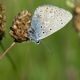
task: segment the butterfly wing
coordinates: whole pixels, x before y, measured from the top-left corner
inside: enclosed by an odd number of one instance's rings
[[[50,35],[64,27],[71,19],[72,18],[72,14],[69,12],[61,8],[59,8],[55,6],[45,5],[46,6],[41,6],[36,9],[32,18],[31,28],[30,29],[30,33],[29,33],[30,35],[30,39],[34,40],[36,42]]]

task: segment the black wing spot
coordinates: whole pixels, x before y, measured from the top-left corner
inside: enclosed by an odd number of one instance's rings
[[[41,27],[42,29],[42,26]]]
[[[50,27],[50,32],[52,30]]]
[[[45,33],[44,31],[43,34]]]
[[[62,22],[61,24],[63,24]]]

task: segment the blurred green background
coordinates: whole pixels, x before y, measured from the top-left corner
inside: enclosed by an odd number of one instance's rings
[[[42,40],[42,42],[38,45],[34,43],[31,42],[17,43],[7,54],[0,62],[0,80],[80,80],[80,39],[73,27],[73,24],[71,20],[63,29],[62,29],[50,36]],[[36,8],[41,5],[46,4],[50,4],[58,6],[71,11],[72,13],[72,9],[67,6],[65,0],[0,0],[0,3],[4,4],[6,9],[6,16],[7,16],[5,28],[6,28],[6,34],[2,41],[0,43],[0,52],[3,52],[6,48],[10,46],[10,45],[13,41],[13,39],[9,34],[9,29],[12,25],[12,21],[16,14],[22,10],[24,10],[26,9],[33,13]]]

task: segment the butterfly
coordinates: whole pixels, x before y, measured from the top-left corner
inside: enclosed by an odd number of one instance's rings
[[[58,7],[50,5],[44,5],[39,7],[38,7],[35,11],[32,17],[31,25],[29,29],[28,30],[28,36],[30,40],[34,42],[39,43],[40,41],[41,40],[45,38],[59,30],[65,26],[72,18],[72,14],[68,11]]]

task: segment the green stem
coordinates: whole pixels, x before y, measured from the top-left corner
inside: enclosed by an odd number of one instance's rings
[[[11,46],[7,48],[3,53],[3,54],[0,55],[0,60],[3,59],[3,58],[6,54],[15,44],[15,42],[14,42],[10,45]]]

